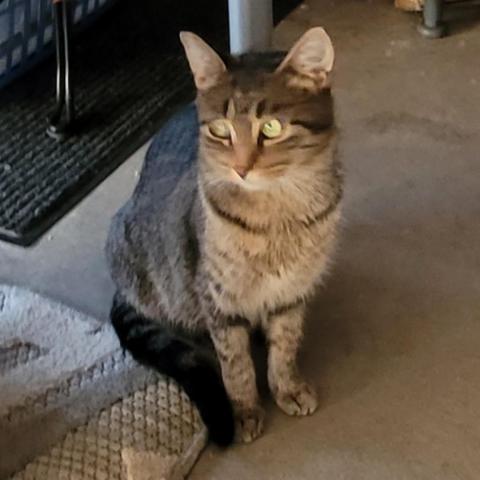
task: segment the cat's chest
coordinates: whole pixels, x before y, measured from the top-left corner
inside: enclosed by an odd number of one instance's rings
[[[311,293],[325,271],[330,257],[335,235],[333,222],[328,224],[320,225],[307,231],[289,232],[279,233],[273,236],[245,234],[228,229],[211,236],[206,245],[206,266],[212,282],[212,292],[219,307],[227,314],[241,314],[247,317],[255,317],[293,302]]]

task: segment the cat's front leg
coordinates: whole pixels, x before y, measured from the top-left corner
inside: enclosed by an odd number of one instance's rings
[[[226,317],[218,318],[218,312],[217,317],[211,322],[210,333],[220,362],[224,384],[233,406],[236,418],[236,437],[238,441],[248,443],[252,441],[262,433],[263,427],[264,412],[259,403],[254,364],[251,355],[249,330],[248,325]]]
[[[318,403],[315,390],[302,378],[298,371],[297,358],[303,335],[304,319],[304,305],[291,308],[287,311],[270,316],[266,329],[266,333],[269,345],[268,366],[268,379],[270,388],[277,404],[286,414],[299,416],[310,415],[317,409]]]

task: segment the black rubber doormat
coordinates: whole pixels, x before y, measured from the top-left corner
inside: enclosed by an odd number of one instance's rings
[[[0,92],[0,239],[23,245],[31,245],[51,226],[104,179],[131,154],[154,134],[164,120],[177,108],[193,98],[194,92],[190,74],[178,38],[179,29],[193,30],[201,35],[217,48],[226,51],[228,47],[228,13],[226,0],[121,0],[89,28],[73,38],[73,72],[75,88],[75,102],[79,120],[74,135],[59,143],[46,135],[47,118],[55,106],[54,97],[55,63],[50,59]],[[299,4],[300,0],[274,0],[275,17],[277,21]]]

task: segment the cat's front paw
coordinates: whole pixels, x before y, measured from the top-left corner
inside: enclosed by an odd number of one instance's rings
[[[274,394],[275,400],[280,409],[284,411],[287,414],[293,416],[304,416],[313,414],[318,407],[318,401],[316,392],[311,386],[304,382],[302,382],[291,386],[287,391],[277,390]]]
[[[241,409],[236,412],[236,433],[235,437],[237,442],[242,443],[250,443],[258,437],[260,436],[263,431],[264,419],[264,411],[260,406],[249,409]]]

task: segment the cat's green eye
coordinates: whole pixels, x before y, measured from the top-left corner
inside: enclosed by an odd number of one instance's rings
[[[219,119],[212,121],[209,125],[209,129],[210,133],[216,137],[223,139],[227,139],[230,138],[231,134],[230,128],[228,123],[224,120]]]
[[[275,119],[271,119],[263,124],[261,131],[264,136],[269,139],[272,139],[277,137],[281,135],[282,131],[282,125],[279,120]]]

